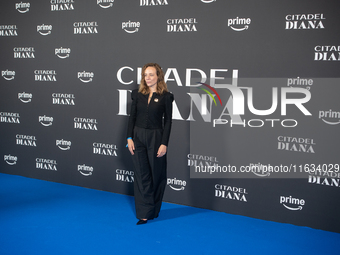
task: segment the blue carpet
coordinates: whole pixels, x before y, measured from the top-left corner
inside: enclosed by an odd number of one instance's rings
[[[339,249],[340,234],[310,228],[272,222],[196,208],[167,203],[163,204],[161,213],[158,219],[153,220],[144,225],[136,226],[133,197],[79,187],[5,174],[0,174],[0,255],[57,254],[169,254],[175,255],[184,254],[334,254],[340,254]]]

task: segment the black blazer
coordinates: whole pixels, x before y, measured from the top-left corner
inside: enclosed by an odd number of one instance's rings
[[[131,97],[132,99],[132,103],[128,126],[127,137],[133,137],[133,131],[135,126],[142,128],[149,129],[163,129],[163,134],[161,144],[168,146],[168,143],[171,129],[172,119],[172,103],[174,99],[173,93],[167,92],[162,95],[156,94],[158,93],[153,93],[152,97],[148,105],[148,99],[149,95],[144,95],[138,92],[138,88],[132,91]]]

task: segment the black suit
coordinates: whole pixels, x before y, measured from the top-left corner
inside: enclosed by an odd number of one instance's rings
[[[172,108],[173,94],[167,92],[162,95],[153,94],[149,104],[148,99],[149,95],[144,95],[136,90],[132,91],[132,104],[128,127],[127,136],[133,139],[135,147],[134,155],[132,157],[135,169],[134,178],[134,191],[136,210],[136,215],[138,219],[150,219],[158,217],[166,184],[166,154],[161,157],[157,157],[158,150],[161,144],[168,146],[172,120]]]

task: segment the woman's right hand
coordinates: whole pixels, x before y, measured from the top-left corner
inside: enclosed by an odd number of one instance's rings
[[[133,154],[134,156],[134,149],[135,151],[134,143],[132,139],[128,139],[127,142],[128,144],[128,148],[132,156]]]

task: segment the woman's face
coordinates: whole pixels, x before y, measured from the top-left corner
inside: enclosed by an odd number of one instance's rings
[[[148,87],[151,89],[153,88],[153,89],[157,88],[157,82],[158,78],[156,68],[154,67],[148,67],[145,69],[144,78],[145,76],[145,81]]]

